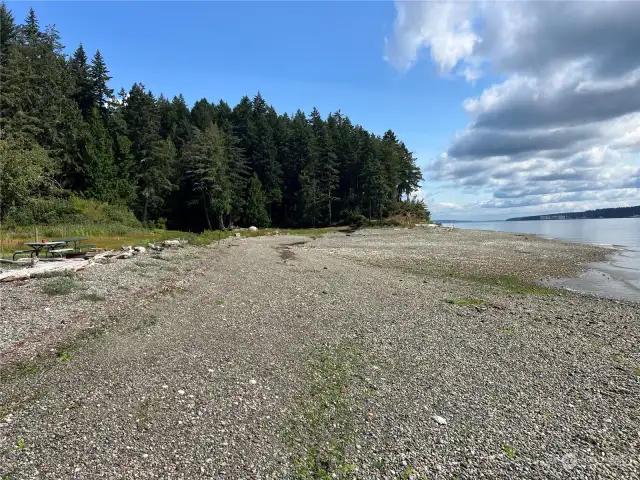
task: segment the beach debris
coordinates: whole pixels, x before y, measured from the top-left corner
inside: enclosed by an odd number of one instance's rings
[[[437,415],[433,415],[432,414],[431,419],[440,425],[447,425],[447,423],[446,419],[441,416]]]
[[[24,280],[40,276],[48,276],[53,274],[83,270],[95,263],[98,263],[109,255],[116,255],[111,251],[98,254],[87,260],[72,259],[53,262],[42,262],[29,267],[15,270],[11,270],[0,273],[0,282],[7,282],[20,280]]]
[[[166,240],[161,243],[161,246],[167,248],[175,247],[179,247],[183,246],[188,243],[185,239],[174,239],[170,240]]]

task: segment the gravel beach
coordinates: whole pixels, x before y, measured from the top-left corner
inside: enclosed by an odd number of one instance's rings
[[[635,479],[640,477],[640,304],[545,289],[538,280],[572,276],[609,254],[605,249],[507,233],[437,228],[365,230],[311,238],[288,235],[228,239],[219,246],[178,248],[94,267],[63,281],[55,278],[0,285],[0,479],[191,479],[208,478]]]

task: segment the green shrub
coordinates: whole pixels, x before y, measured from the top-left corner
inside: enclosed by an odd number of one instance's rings
[[[52,296],[62,295],[66,295],[72,293],[75,289],[77,285],[73,278],[65,276],[49,279],[43,286],[42,289],[45,294]]]
[[[10,209],[5,220],[5,225],[10,228],[35,225],[48,226],[54,226],[63,224],[84,225],[100,225],[115,224],[131,228],[141,228],[141,224],[130,209],[121,205],[111,205],[91,199],[84,199],[73,196],[67,198],[43,197],[32,197],[26,205]]]

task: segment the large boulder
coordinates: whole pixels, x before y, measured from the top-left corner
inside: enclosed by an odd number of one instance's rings
[[[250,226],[249,229],[249,231],[258,231],[258,228],[255,226]]]

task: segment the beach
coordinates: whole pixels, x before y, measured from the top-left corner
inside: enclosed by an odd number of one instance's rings
[[[68,292],[51,295],[53,278],[0,285],[0,474],[13,478],[331,478],[566,478],[639,478],[640,328],[637,303],[548,288],[553,279],[575,277],[610,256],[611,250],[522,234],[426,227],[337,232],[314,238],[290,235],[230,239],[207,247],[186,247],[99,266],[77,273]]]

